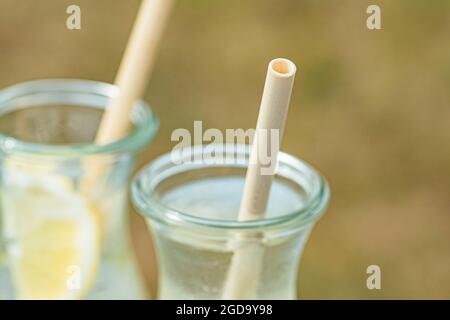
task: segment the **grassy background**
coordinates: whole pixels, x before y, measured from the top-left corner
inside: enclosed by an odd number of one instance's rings
[[[299,69],[286,131],[283,149],[312,163],[328,178],[332,189],[332,197],[329,211],[316,227],[306,248],[300,271],[300,296],[304,298],[450,298],[450,107],[450,2],[445,0],[424,1],[418,0],[241,0],[179,0],[163,42],[159,59],[146,97],[160,117],[162,125],[159,136],[144,156],[146,161],[171,149],[170,134],[176,128],[192,128],[194,120],[203,120],[205,128],[245,128],[254,127],[267,64],[274,57],[288,57],[298,64]],[[82,78],[112,82],[139,4],[138,0],[76,0],[0,0],[0,88],[30,79],[59,77]],[[133,218],[133,230],[139,254],[151,292],[155,290],[155,265],[148,233],[136,214]],[[65,28],[66,6],[77,3],[82,8],[82,31],[70,31]],[[375,3],[382,7],[382,31],[369,31],[365,26],[367,5]],[[369,291],[366,287],[366,267],[372,264],[380,265],[382,272],[382,290]]]

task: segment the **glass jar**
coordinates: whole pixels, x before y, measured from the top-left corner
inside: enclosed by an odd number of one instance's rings
[[[133,127],[129,134],[121,140],[105,145],[97,145],[93,143],[103,110],[119,90],[114,86],[104,83],[82,80],[42,80],[20,84],[0,91],[0,250],[0,298],[13,299],[135,299],[145,298],[143,283],[138,271],[131,246],[127,212],[127,196],[130,177],[137,153],[149,144],[158,129],[158,121],[148,106],[143,102],[137,103],[130,117]]]
[[[233,256],[240,250],[256,246],[261,249],[261,259],[247,259],[259,272],[254,292],[235,296],[239,299],[297,299],[297,270],[304,245],[313,226],[326,209],[329,197],[329,188],[322,176],[306,163],[287,154],[280,152],[265,219],[241,222],[237,220],[249,157],[249,147],[242,145],[222,145],[214,147],[210,145],[176,150],[159,158],[141,171],[132,184],[133,203],[146,218],[153,235],[159,262],[159,299],[226,299],[224,290]]]

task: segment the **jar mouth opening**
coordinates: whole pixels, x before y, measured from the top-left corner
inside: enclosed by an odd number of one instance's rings
[[[247,168],[251,149],[249,145],[235,144],[218,145],[218,149],[223,152],[224,160],[213,164],[207,164],[202,160],[197,160],[196,155],[202,154],[206,145],[198,145],[186,148],[177,153],[168,153],[161,156],[145,167],[136,175],[132,185],[132,193],[133,203],[141,214],[152,221],[162,224],[184,227],[202,227],[211,229],[238,230],[262,230],[284,228],[288,225],[294,229],[301,228],[317,221],[324,212],[328,204],[329,196],[329,187],[325,179],[312,167],[303,161],[283,152],[279,152],[275,176],[291,179],[296,184],[300,185],[298,181],[294,181],[289,175],[302,176],[309,185],[306,199],[298,209],[279,216],[249,221],[211,219],[197,216],[178,210],[174,209],[162,202],[156,194],[156,190],[160,183],[176,174],[213,166],[219,168]],[[179,164],[186,155],[193,156],[194,160]],[[236,161],[236,156],[243,161]]]
[[[120,90],[115,85],[91,80],[67,79],[47,79],[25,82],[0,90],[0,117],[1,117],[18,108],[14,104],[19,102],[22,104],[26,101],[29,107],[41,107],[62,104],[71,104],[89,108],[96,108],[102,111],[106,106],[105,101],[116,96]],[[159,121],[149,106],[143,101],[138,101],[134,107],[133,114],[130,118],[134,128],[124,137],[111,143],[99,145],[90,142],[58,145],[25,141],[0,133],[0,152],[7,154],[19,154],[39,156],[63,157],[81,155],[96,155],[135,152],[149,143],[154,137],[159,127]],[[33,102],[37,96],[41,99],[39,103]],[[24,104],[21,108],[27,108]],[[46,95],[45,98],[39,95]]]

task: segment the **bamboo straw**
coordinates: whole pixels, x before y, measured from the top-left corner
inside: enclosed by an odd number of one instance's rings
[[[125,136],[131,127],[130,116],[133,107],[137,101],[143,97],[149,79],[152,71],[158,46],[174,0],[143,0],[130,38],[122,61],[115,82],[120,91],[117,97],[113,99],[103,115],[96,138],[96,144],[104,144],[112,142]]]
[[[283,135],[296,69],[295,64],[288,59],[273,59],[269,64],[257,124],[256,133],[250,156],[250,162],[246,176],[244,190],[239,213],[239,221],[245,221],[261,219],[265,217],[274,171],[269,174],[263,174],[265,166],[262,162],[260,155],[269,150],[267,142],[271,139],[264,139],[262,135],[270,136],[271,129],[278,130],[278,134],[275,149],[270,149],[271,159],[276,159]],[[235,249],[225,283],[223,295],[223,299],[255,299],[257,292],[264,254],[264,246],[262,242],[262,235],[257,232],[239,237],[239,246]]]
[[[125,136],[132,126],[130,117],[135,103],[141,99],[144,95],[147,83],[150,78],[156,56],[158,46],[172,7],[175,0],[143,0],[120,66],[116,78],[115,83],[119,90],[118,95],[111,100],[103,115],[96,135],[95,142],[99,145],[111,143]],[[86,177],[82,182],[82,189],[88,194],[94,193],[96,181],[105,172],[107,167],[102,158],[93,158],[88,160]]]

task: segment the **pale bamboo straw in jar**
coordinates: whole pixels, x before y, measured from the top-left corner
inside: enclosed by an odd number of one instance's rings
[[[158,46],[160,41],[174,0],[143,0],[142,4],[118,72],[116,78],[115,83],[119,90],[118,96],[113,99],[103,115],[96,138],[96,144],[104,144],[112,142],[123,137],[127,134],[131,127],[130,116],[132,110],[136,102],[140,100],[143,96],[153,68]]]
[[[173,4],[175,0],[143,0],[116,77],[115,84],[119,90],[117,96],[111,100],[101,119],[95,140],[96,144],[101,145],[111,143],[126,136],[132,126],[131,119],[132,110],[135,105],[143,96],[153,68],[159,44]],[[108,164],[101,158],[91,158],[86,163],[87,172],[86,177],[82,182],[82,188],[85,193],[92,196],[100,176],[104,175],[108,168]]]
[[[260,155],[269,150],[271,159],[276,160],[284,130],[296,69],[295,64],[289,60],[279,58],[271,61],[269,65],[256,128],[255,138],[252,146],[249,164],[246,176],[244,190],[239,213],[239,221],[245,221],[261,219],[265,218],[274,171],[269,174],[263,170],[267,167],[261,161]],[[263,267],[264,247],[262,240],[263,235],[259,233],[251,233],[237,238],[238,244],[233,254],[225,282],[223,294],[223,299],[257,299],[257,292],[260,281],[261,272]],[[267,144],[270,139],[264,139],[261,135],[271,136],[271,130],[278,130],[278,141],[274,144],[278,147],[272,150]]]

